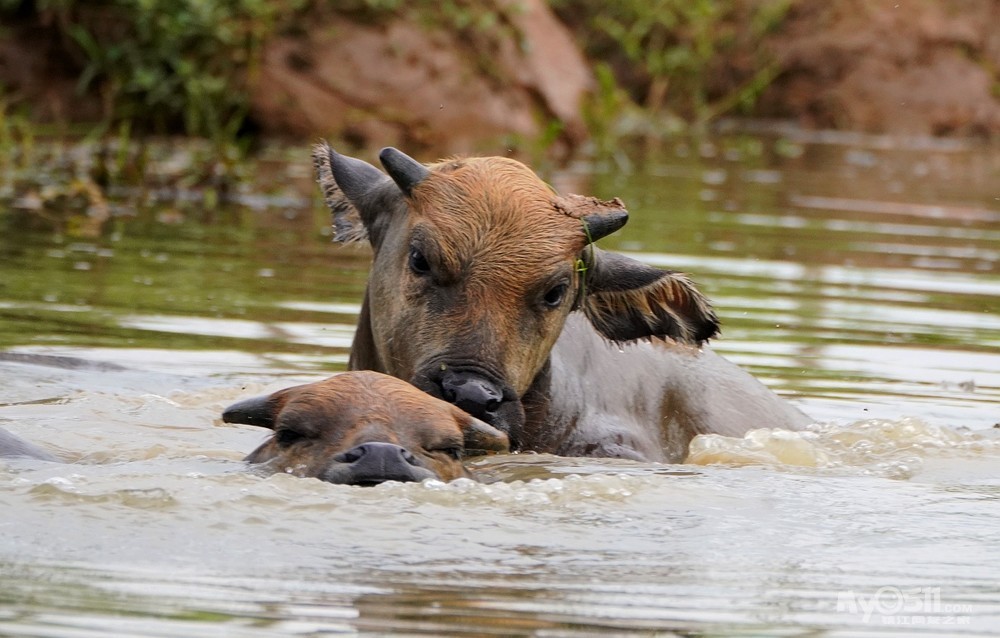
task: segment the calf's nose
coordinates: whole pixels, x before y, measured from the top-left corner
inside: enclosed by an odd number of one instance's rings
[[[500,406],[503,396],[502,391],[489,381],[480,376],[468,373],[447,373],[441,380],[442,397],[472,415],[481,418],[495,412]]]
[[[334,456],[333,460],[341,465],[336,472],[330,471],[325,478],[333,482],[360,485],[372,485],[388,481],[415,482],[434,477],[433,473],[423,467],[414,455],[404,448],[395,444],[380,442],[371,442],[357,446]]]

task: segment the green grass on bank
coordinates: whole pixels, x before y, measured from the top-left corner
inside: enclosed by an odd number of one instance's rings
[[[49,46],[61,72],[73,78],[80,97],[101,105],[99,120],[90,128],[92,134],[107,135],[128,126],[132,134],[180,134],[211,139],[220,149],[228,145],[245,145],[254,128],[249,116],[248,83],[257,70],[263,45],[276,35],[294,35],[332,13],[360,22],[377,22],[399,17],[460,34],[485,75],[493,72],[489,54],[498,39],[518,39],[510,14],[520,10],[518,3],[502,4],[480,0],[428,0],[406,3],[401,0],[348,0],[336,3],[297,0],[0,0],[0,28],[8,34],[27,33]],[[587,110],[594,134],[602,135],[614,130],[613,121],[636,106],[651,116],[681,125],[703,125],[723,113],[748,108],[774,76],[776,68],[763,53],[755,54],[751,70],[720,75],[721,60],[738,48],[754,50],[752,43],[781,22],[791,1],[751,2],[747,0],[623,0],[611,4],[592,0],[552,0],[552,7],[573,32],[596,66],[600,86]],[[0,84],[0,118],[20,114],[31,121],[33,106]]]

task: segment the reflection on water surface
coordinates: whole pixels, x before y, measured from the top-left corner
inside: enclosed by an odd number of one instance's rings
[[[356,633],[422,635],[993,635],[1000,631],[1000,513],[1000,428],[1000,269],[1000,153],[960,142],[906,141],[790,131],[783,135],[727,136],[673,142],[611,162],[582,162],[549,177],[558,188],[624,198],[633,216],[625,231],[603,242],[655,265],[689,271],[714,301],[725,324],[715,348],[750,369],[822,423],[799,435],[760,430],[738,440],[707,436],[696,441],[689,464],[671,466],[526,454],[475,461],[484,481],[352,488],[281,475],[265,478],[245,472],[240,459],[266,436],[260,429],[222,424],[217,415],[229,402],[342,370],[367,273],[368,252],[330,246],[322,213],[306,204],[311,192],[249,195],[209,219],[170,202],[121,220],[107,237],[79,241],[24,227],[24,217],[6,214],[0,244],[1,426],[76,462],[66,466],[7,459],[1,462],[0,634],[24,636],[254,636]],[[267,183],[304,183],[309,159],[305,149],[299,164],[270,164]],[[75,358],[31,362],[35,354]]]

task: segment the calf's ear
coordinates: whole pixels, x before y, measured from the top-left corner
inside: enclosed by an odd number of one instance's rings
[[[273,429],[277,416],[288,400],[290,393],[298,389],[297,386],[279,391],[272,394],[246,399],[233,404],[226,408],[221,416],[225,423],[235,423],[259,426]]]
[[[323,193],[325,203],[331,211],[334,230],[334,241],[344,244],[368,240],[376,247],[380,240],[381,232],[392,213],[402,206],[402,193],[390,177],[374,166],[364,161],[339,154],[324,141],[313,146],[312,157],[317,181]]]
[[[584,250],[585,276],[584,296],[580,304],[582,310],[596,330],[611,341],[623,342],[652,337],[668,337],[682,343],[699,344],[717,335],[719,331],[719,321],[708,300],[684,274],[657,269],[625,256],[590,246]]]
[[[464,452],[466,456],[478,456],[490,454],[509,452],[509,439],[505,433],[455,407],[454,410],[455,416],[459,423],[464,435]]]

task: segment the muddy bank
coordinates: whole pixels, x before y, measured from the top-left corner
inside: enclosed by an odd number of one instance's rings
[[[314,7],[261,36],[259,43],[245,52],[226,88],[244,131],[307,140],[325,136],[359,146],[397,145],[428,154],[491,150],[523,143],[573,149],[589,136],[584,113],[588,100],[598,99],[593,72],[599,63],[610,62],[619,85],[638,103],[685,115],[679,105],[682,82],[653,82],[611,46],[595,51],[592,32],[572,14],[585,0],[560,1],[558,19],[545,0],[502,0],[478,10],[486,25],[458,28],[454,22],[408,11],[365,16]],[[922,1],[792,0],[787,11],[761,38],[740,38],[730,46],[719,46],[699,81],[709,99],[725,105],[727,94],[756,76],[767,59],[769,82],[751,105],[741,100],[739,115],[793,119],[806,126],[884,133],[997,137],[1000,130],[1000,4],[997,0]],[[95,76],[82,83],[79,78],[96,68],[66,28],[76,20],[100,25],[100,9],[71,3],[67,14],[6,10],[0,46],[0,99],[7,113],[27,112],[32,120],[47,122],[133,121],[141,129],[143,95],[122,91],[120,78]],[[732,24],[747,21],[766,0],[732,1],[716,26],[719,40],[732,36]],[[150,126],[158,132],[188,133],[184,111],[172,116],[159,113]],[[108,37],[121,38],[122,28],[104,29]],[[115,41],[97,43],[110,51]]]
[[[412,148],[446,149],[451,152],[469,152],[484,142],[515,144],[548,134],[573,147],[587,136],[582,114],[582,100],[593,84],[589,66],[567,30],[557,20],[542,0],[496,3],[497,26],[493,30],[470,29],[463,32],[396,17],[369,24],[354,22],[342,15],[327,15],[298,33],[275,38],[264,46],[259,75],[252,81],[251,115],[266,131],[305,137],[330,134],[361,146],[397,145]]]
[[[1000,133],[1000,3],[995,0],[951,0],[945,3],[916,0],[803,0],[794,3],[781,29],[765,41],[777,57],[782,72],[762,96],[755,111],[758,115],[796,118],[808,126],[903,134],[996,136]]]

